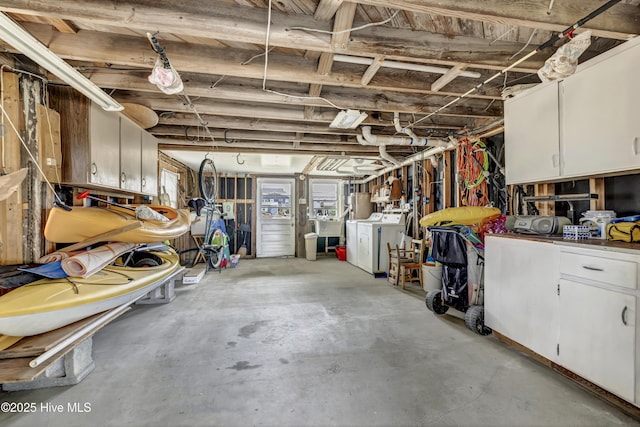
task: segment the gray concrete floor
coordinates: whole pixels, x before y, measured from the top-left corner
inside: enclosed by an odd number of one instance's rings
[[[124,426],[421,426],[596,426],[639,425],[633,419],[556,373],[492,337],[482,337],[469,332],[459,318],[448,315],[437,317],[425,309],[422,291],[416,287],[406,292],[332,257],[313,262],[302,259],[276,259],[242,260],[237,269],[209,273],[200,284],[178,287],[176,300],[167,305],[138,307],[106,327],[93,338],[96,368],[85,380],[74,386],[0,394],[0,401],[68,403],[90,402],[91,413],[68,413],[0,414],[0,426],[78,426],[101,425]]]

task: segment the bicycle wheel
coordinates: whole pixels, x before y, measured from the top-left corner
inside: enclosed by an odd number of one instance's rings
[[[201,197],[205,199],[206,202],[211,203],[215,203],[217,188],[217,172],[212,159],[205,158],[200,165],[198,178]]]
[[[212,269],[218,269],[220,266],[224,257],[224,248],[222,247],[218,249],[211,248],[206,250],[206,256],[208,265]]]

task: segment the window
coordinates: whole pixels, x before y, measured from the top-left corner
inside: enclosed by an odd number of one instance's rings
[[[161,204],[173,207],[174,208],[178,208],[178,186],[179,176],[177,173],[170,171],[166,169],[161,169],[161,190],[160,195]]]
[[[311,204],[310,217],[317,217],[338,218],[341,212],[341,208],[342,204],[340,199],[339,182],[338,180],[310,180],[310,196]]]

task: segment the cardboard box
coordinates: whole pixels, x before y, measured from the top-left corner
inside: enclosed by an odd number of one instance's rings
[[[184,274],[182,280],[182,284],[197,284],[204,276],[206,270],[204,265],[197,265],[192,268],[187,269]]]

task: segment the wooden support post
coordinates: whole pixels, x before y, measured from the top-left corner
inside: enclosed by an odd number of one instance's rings
[[[605,210],[605,182],[604,178],[590,178],[589,181],[589,192],[598,195],[598,199],[594,199],[590,200],[590,210]]]
[[[0,203],[0,231],[3,243],[0,249],[0,265],[20,264],[24,262],[23,243],[23,209],[22,198],[27,184],[23,182],[16,192]],[[3,81],[2,94],[6,116],[3,113],[4,123],[4,153],[1,152],[2,148],[0,146],[0,155],[3,154],[4,162],[2,172],[6,173],[15,172],[21,168],[21,143],[10,122],[20,131],[21,115],[19,91],[19,79],[16,74],[9,72],[3,72]]]
[[[453,165],[453,156],[452,158],[453,151],[450,151],[443,153],[444,167],[444,171],[442,183],[443,193],[443,208],[456,207],[455,199],[454,195],[457,190],[455,187],[455,179]]]
[[[534,190],[535,196],[546,196],[555,194],[555,184],[534,184]],[[537,202],[535,203],[540,215],[544,215],[555,216],[555,202],[551,201],[552,202]]]

